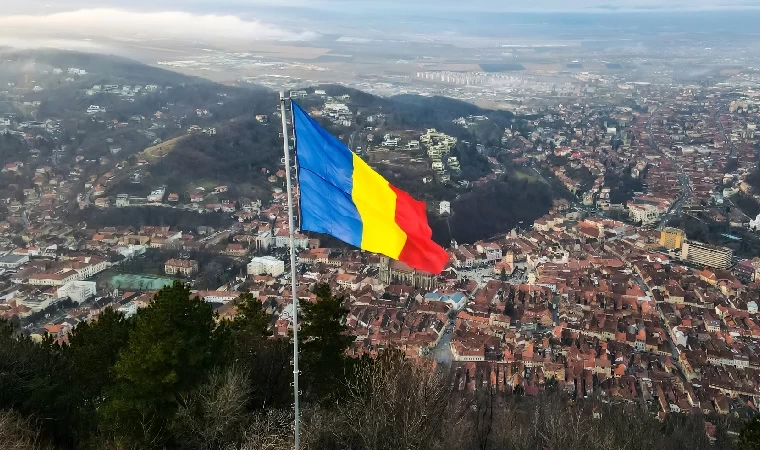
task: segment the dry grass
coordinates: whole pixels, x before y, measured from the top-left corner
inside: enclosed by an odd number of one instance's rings
[[[184,135],[161,143],[157,145],[145,149],[137,155],[137,159],[145,159],[151,162],[164,157],[170,153],[175,148],[176,144],[188,136]]]

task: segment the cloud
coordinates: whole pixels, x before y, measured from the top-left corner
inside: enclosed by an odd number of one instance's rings
[[[210,42],[232,40],[242,41],[263,40],[280,40],[289,41],[313,39],[316,35],[310,32],[294,32],[278,26],[254,20],[245,20],[233,15],[203,14],[176,11],[156,12],[138,12],[121,9],[96,8],[40,15],[22,15],[0,16],[0,36],[31,37],[62,36],[84,38],[127,38],[134,37],[160,39],[184,39],[190,41],[206,41]]]

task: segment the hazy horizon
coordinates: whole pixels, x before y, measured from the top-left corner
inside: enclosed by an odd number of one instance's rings
[[[550,39],[557,38],[630,38],[651,39],[662,33],[677,33],[755,35],[754,26],[760,18],[760,11],[750,5],[748,10],[703,11],[694,9],[678,12],[642,10],[635,13],[611,10],[599,11],[584,10],[571,13],[545,12],[481,12],[477,10],[458,12],[443,8],[421,15],[413,6],[402,13],[377,14],[364,10],[346,10],[339,12],[325,9],[261,7],[254,16],[243,5],[234,11],[226,10],[223,3],[217,12],[194,9],[192,1],[186,8],[170,9],[179,5],[169,1],[160,12],[148,7],[140,7],[140,1],[128,9],[119,7],[113,2],[105,2],[98,8],[31,14],[0,14],[0,45],[19,47],[61,47],[55,43],[66,42],[65,48],[93,48],[98,41],[175,40],[190,43],[216,45],[224,49],[227,42],[278,41],[298,41],[307,43],[347,36],[408,40],[422,42],[444,41],[452,37],[475,37],[495,39],[522,38]],[[416,2],[417,7],[427,2]]]

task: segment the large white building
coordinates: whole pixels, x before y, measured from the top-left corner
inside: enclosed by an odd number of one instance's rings
[[[726,269],[732,266],[733,262],[733,253],[732,249],[691,241],[684,242],[681,250],[683,259],[698,265],[706,266],[719,269]]]
[[[57,298],[69,298],[76,303],[82,303],[96,294],[96,283],[88,281],[72,281],[67,283],[58,289],[57,290]]]
[[[640,222],[644,225],[652,224],[658,220],[662,212],[662,210],[656,206],[645,204],[628,204],[630,219],[634,222]]]
[[[247,266],[247,273],[250,275],[263,275],[265,274],[274,276],[278,276],[284,273],[285,270],[283,261],[271,256],[265,256],[263,257],[254,257]]]
[[[224,304],[235,300],[239,297],[241,293],[236,291],[199,291],[192,296],[201,298],[205,301],[211,303],[219,303]]]
[[[109,262],[102,258],[87,256],[78,256],[66,262],[63,267],[55,271],[36,273],[29,276],[28,284],[33,285],[63,286],[70,282],[84,280],[93,276],[105,270],[110,266]]]

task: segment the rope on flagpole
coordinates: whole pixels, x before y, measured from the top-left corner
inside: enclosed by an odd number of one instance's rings
[[[294,213],[289,144],[286,113],[286,98],[283,90],[280,93],[280,100],[283,136],[287,194],[288,204],[289,232],[290,248],[291,270],[291,282],[293,313],[292,317],[293,339],[293,377],[294,399],[294,449],[299,450],[300,446],[299,385],[299,368],[298,364],[299,360],[298,342],[298,298],[296,290],[296,258],[294,240],[295,242]]]

